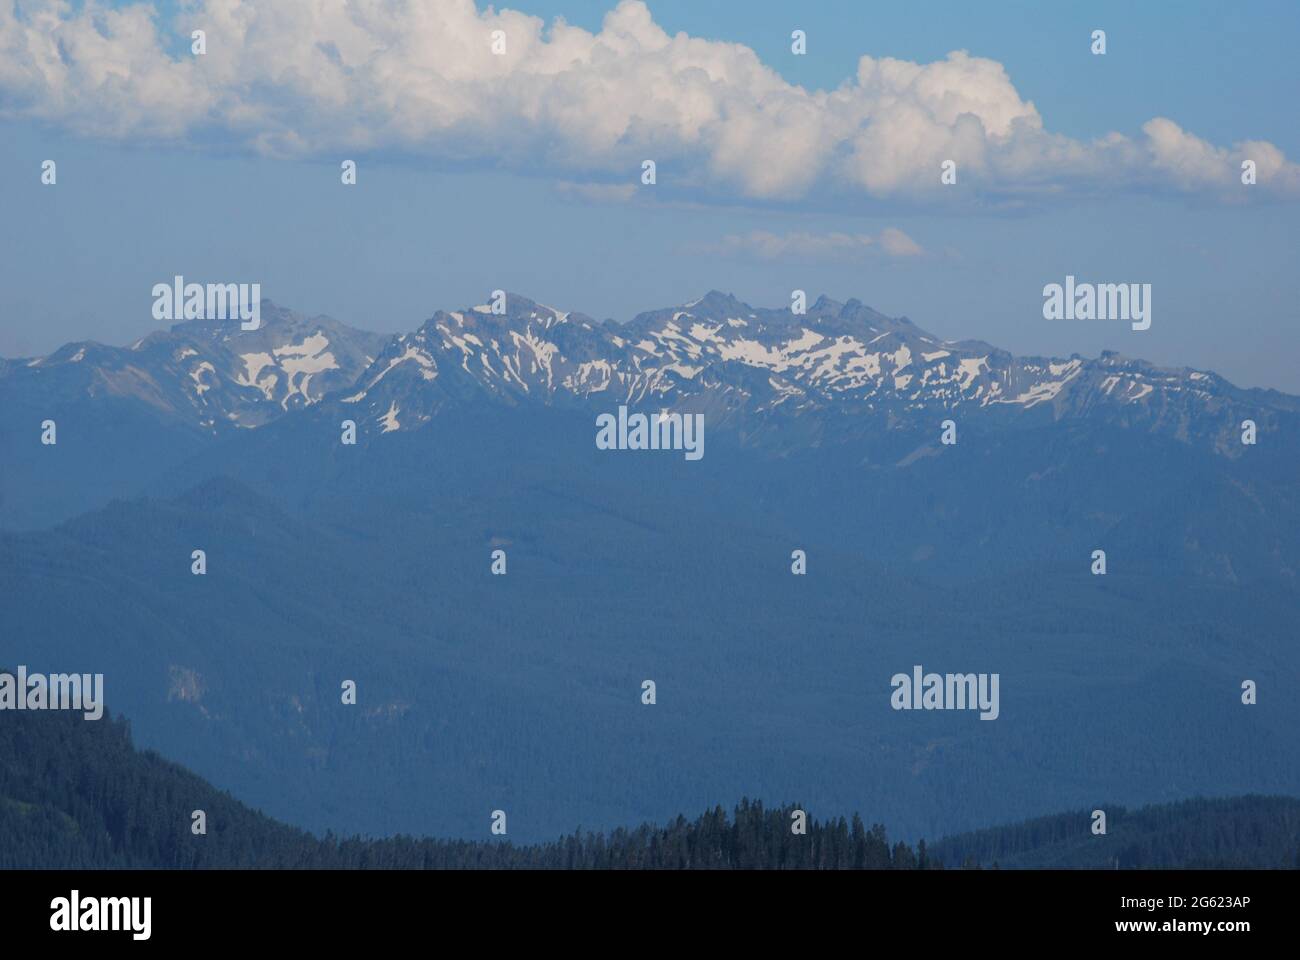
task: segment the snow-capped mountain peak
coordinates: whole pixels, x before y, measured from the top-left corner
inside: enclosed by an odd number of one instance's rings
[[[50,409],[78,398],[113,397],[140,403],[162,419],[179,420],[209,432],[230,426],[250,428],[260,426],[295,408],[312,405],[331,392],[350,385],[378,351],[385,338],[350,328],[325,317],[308,318],[263,300],[261,327],[245,332],[236,321],[187,321],[147,336],[124,348],[89,342],[68,344],[48,356],[8,365],[3,387],[35,395],[48,394]]]

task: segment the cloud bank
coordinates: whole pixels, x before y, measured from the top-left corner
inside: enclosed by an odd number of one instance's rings
[[[95,0],[76,6],[62,0],[0,0],[0,117],[48,122],[85,137],[251,151],[278,156],[335,158],[391,153],[434,161],[478,163],[578,180],[638,183],[643,159],[657,160],[661,181],[710,199],[785,202],[816,196],[849,199],[944,200],[940,164],[955,161],[959,185],[984,196],[1023,197],[1132,190],[1229,198],[1241,195],[1241,162],[1254,160],[1261,194],[1300,196],[1300,168],[1266,140],[1215,146],[1165,118],[1154,118],[1133,135],[1114,133],[1086,143],[1047,130],[1034,104],[1021,98],[1001,64],[959,51],[929,65],[863,55],[855,76],[829,92],[792,86],[743,45],[664,32],[641,0],[624,0],[607,15],[598,33],[508,10],[480,9],[470,0],[200,0],[167,25],[148,2],[112,9]],[[207,54],[194,57],[187,48],[190,29],[205,30]],[[493,53],[493,31],[502,31],[505,53]]]

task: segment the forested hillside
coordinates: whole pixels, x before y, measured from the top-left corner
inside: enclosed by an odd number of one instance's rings
[[[998,866],[1249,867],[1296,867],[1300,828],[1300,799],[1273,797],[1198,800],[1128,812],[1118,808],[1109,812],[1111,828],[1107,837],[1092,837],[1086,812],[1070,813],[948,839],[933,846],[890,843],[883,825],[866,826],[860,816],[808,819],[806,836],[791,831],[793,804],[774,809],[745,799],[729,814],[719,806],[690,821],[683,816],[664,826],[647,825],[604,833],[577,832],[550,843],[518,847],[504,839],[473,842],[394,837],[380,840],[321,838],[270,819],[153,752],[134,750],[127,723],[118,717],[86,722],[78,713],[6,711],[0,718],[0,868],[375,868],[910,869],[949,866]],[[190,817],[196,809],[206,813],[207,834],[193,835]]]
[[[1173,868],[1300,868],[1300,800],[1288,797],[1254,796],[1191,800],[1130,810],[1102,805],[1107,819],[1107,836],[1097,837],[1090,833],[1091,811],[1081,810],[960,835],[935,843],[930,856],[952,865],[971,863],[1019,868],[1072,867],[1168,869]]]
[[[420,431],[362,459],[337,452],[345,480],[295,510],[236,479],[211,480],[176,498],[120,502],[47,532],[0,535],[0,663],[103,673],[110,703],[132,719],[135,739],[274,817],[312,831],[480,839],[486,810],[508,808],[515,842],[542,843],[582,825],[597,830],[670,819],[748,795],[776,803],[798,798],[814,811],[864,811],[908,843],[1108,802],[1135,807],[1199,796],[1300,795],[1300,703],[1285,693],[1300,664],[1293,638],[1300,590],[1283,580],[1223,583],[1139,572],[1127,521],[1085,543],[1064,544],[1047,532],[1017,543],[1027,565],[1016,573],[942,577],[863,556],[892,531],[816,536],[788,517],[802,484],[783,481],[760,501],[738,499],[742,466],[717,443],[689,478],[676,474],[685,461],[602,460],[591,443],[550,450],[558,425],[529,438],[501,418]],[[919,664],[930,670],[1000,673],[1001,716],[990,724],[967,712],[891,710],[891,676]],[[310,444],[299,443],[300,460],[279,475],[285,499],[312,468]],[[863,489],[854,496],[883,518],[913,516]],[[829,525],[854,497],[812,498]],[[1091,544],[1107,545],[1108,575],[1089,574]],[[955,528],[977,514],[955,507],[940,510]],[[508,553],[508,575],[489,572],[495,549]],[[793,549],[807,552],[807,576],[792,575]],[[1242,680],[1258,682],[1258,703],[1241,703]],[[206,550],[207,575],[192,575],[191,552]],[[342,681],[356,681],[357,704],[341,704]],[[644,680],[657,683],[657,704],[641,703]]]

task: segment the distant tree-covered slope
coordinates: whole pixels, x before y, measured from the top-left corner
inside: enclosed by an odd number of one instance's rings
[[[935,843],[930,854],[950,865],[975,864],[1022,868],[1054,867],[1115,868],[1300,868],[1300,798],[1252,795],[1232,798],[1197,799],[1130,810],[1120,807],[1105,808],[1107,833],[1102,837],[1091,834],[1091,811],[1082,810],[964,834]]]
[[[738,505],[720,444],[698,465],[711,480],[674,476],[685,461],[599,460],[594,446],[546,452],[553,432],[524,437],[502,420],[480,420],[456,442],[424,448],[433,435],[421,430],[381,455],[345,459],[346,494],[296,511],[232,478],[212,480],[174,499],[119,502],[48,532],[0,535],[0,662],[42,671],[103,672],[111,704],[131,719],[134,738],[278,820],[320,833],[482,838],[485,811],[507,806],[515,842],[542,843],[582,825],[597,830],[672,819],[747,795],[775,804],[797,797],[815,811],[867,811],[907,843],[1109,802],[1131,806],[1252,793],[1300,796],[1300,701],[1285,694],[1300,671],[1300,585],[1277,581],[1229,584],[1134,572],[1127,522],[1070,546],[1044,531],[1018,542],[1027,564],[1053,552],[1058,565],[972,579],[929,577],[854,553],[890,532],[835,536],[774,529],[794,501],[775,489],[765,504]],[[999,673],[1002,713],[989,723],[966,711],[893,711],[891,677],[921,664],[926,670]],[[1092,546],[1106,544],[1110,572],[1089,573]],[[896,510],[864,489],[855,496],[886,518]],[[583,459],[590,471],[542,470],[548,455],[554,465]],[[508,552],[508,576],[491,575],[490,554]],[[791,575],[794,548],[807,552],[807,576]],[[207,575],[192,575],[192,550],[206,550]],[[1259,683],[1258,703],[1240,702],[1245,678]],[[342,681],[356,681],[357,704],[341,703]],[[656,681],[658,704],[641,703],[644,680]],[[853,497],[818,500],[829,518]],[[485,455],[457,457],[473,441]],[[941,509],[956,525],[971,514]]]
[[[255,812],[190,772],[152,752],[134,750],[126,721],[106,716],[89,722],[76,713],[7,711],[0,715],[0,868],[108,868],[317,867],[340,868],[867,868],[916,867],[917,855],[903,843],[890,848],[881,825],[867,829],[860,820],[809,821],[807,836],[793,836],[789,808],[772,810],[744,801],[730,817],[720,806],[689,822],[683,816],[663,827],[648,825],[604,834],[576,833],[552,843],[521,847],[505,841],[444,841],[398,837],[379,840],[319,838]],[[191,815],[196,809],[206,812],[207,835],[193,835]]]
[[[867,828],[861,818],[808,819],[805,836],[791,831],[793,805],[777,808],[743,800],[730,815],[719,806],[694,819],[600,833],[578,832],[549,843],[518,847],[504,840],[444,841],[399,836],[380,840],[319,838],[254,811],[180,766],[132,746],[127,722],[108,716],[91,722],[72,712],[6,712],[0,715],[0,868],[313,868],[794,869],[915,869],[947,865],[1066,866],[1172,867],[1295,867],[1300,824],[1300,800],[1274,797],[1198,800],[1135,811],[1111,810],[1108,836],[1091,837],[1086,813],[1066,814],[947,839],[927,851],[926,845],[890,844],[881,824]],[[207,834],[191,833],[193,811],[206,813]]]

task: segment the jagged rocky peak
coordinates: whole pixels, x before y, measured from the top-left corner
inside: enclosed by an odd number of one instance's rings
[[[484,325],[496,327],[535,323],[547,328],[560,324],[571,322],[593,324],[591,318],[581,314],[571,313],[540,303],[520,294],[508,291],[500,291],[486,302],[454,310],[439,310],[425,323],[425,327],[436,326],[439,321],[449,317],[459,326],[473,326]]]

